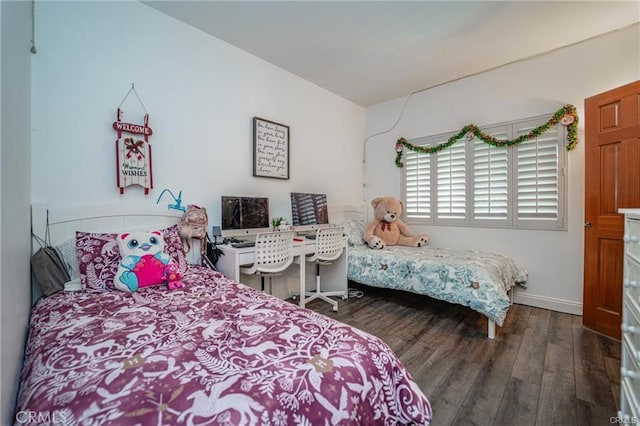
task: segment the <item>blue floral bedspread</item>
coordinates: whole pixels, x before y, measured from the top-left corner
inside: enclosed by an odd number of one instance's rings
[[[418,248],[412,247],[392,246],[382,250],[375,250],[361,244],[353,244],[349,247],[348,264],[348,278],[353,281],[371,286],[403,290],[466,306],[486,316],[501,327],[510,304],[507,291],[517,284],[525,287],[527,272],[508,257],[497,254],[476,251],[426,247]]]

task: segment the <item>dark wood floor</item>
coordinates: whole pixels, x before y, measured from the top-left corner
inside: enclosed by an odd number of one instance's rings
[[[512,305],[502,328],[496,327],[496,338],[490,341],[486,336],[487,318],[467,308],[408,293],[373,288],[350,283],[350,287],[364,291],[362,298],[352,297],[345,301],[340,300],[339,313],[332,312],[330,305],[318,300],[311,302],[308,307],[378,336],[396,352],[430,401],[434,412],[432,425],[609,425],[611,417],[616,415],[619,396],[620,343],[582,328],[581,317],[522,305]]]

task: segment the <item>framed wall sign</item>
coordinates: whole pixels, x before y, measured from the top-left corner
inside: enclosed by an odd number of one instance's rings
[[[289,144],[290,130],[288,126],[260,118],[254,116],[253,121],[253,145],[254,151],[253,176],[283,179],[289,179]]]

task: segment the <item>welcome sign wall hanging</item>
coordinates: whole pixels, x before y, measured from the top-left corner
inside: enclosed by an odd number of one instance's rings
[[[112,124],[117,133],[116,148],[116,166],[117,184],[120,194],[123,194],[126,187],[133,185],[138,185],[143,187],[146,196],[153,187],[151,146],[149,142],[149,138],[153,133],[152,129],[148,126],[149,115],[133,85],[117,109],[117,120]],[[121,106],[132,91],[133,91],[145,111],[144,120],[142,125],[123,122]]]

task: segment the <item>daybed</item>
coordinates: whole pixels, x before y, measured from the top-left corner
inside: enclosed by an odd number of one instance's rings
[[[224,277],[220,273],[196,265],[183,266],[185,288],[171,291],[164,286],[150,287],[131,294],[114,290],[108,276],[115,250],[109,234],[97,234],[93,233],[78,233],[79,269],[84,271],[82,291],[57,293],[39,300],[33,309],[16,413],[47,413],[51,424],[109,424],[213,424],[310,425],[429,424],[432,411],[428,401],[391,349],[376,337],[312,311],[276,298]],[[68,232],[77,225],[102,222],[82,220],[63,223]],[[177,227],[164,229],[165,240],[172,240]],[[41,424],[34,415],[30,424]]]
[[[348,279],[366,285],[407,291],[466,306],[488,317],[488,336],[493,339],[495,332],[495,324],[502,325],[511,302],[509,292],[517,284],[525,287],[528,273],[510,258],[502,255],[478,251],[446,249],[448,248],[390,246],[382,250],[371,249],[364,242],[363,237],[366,224],[361,220],[353,220],[342,223],[349,242],[348,259]]]

